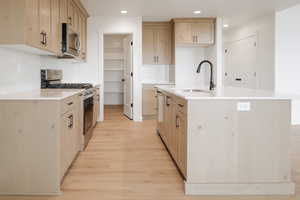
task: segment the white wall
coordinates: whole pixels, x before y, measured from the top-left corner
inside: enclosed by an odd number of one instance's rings
[[[199,63],[206,58],[205,55],[205,49],[201,47],[176,47],[175,54],[175,61],[176,65],[175,72],[176,70],[175,77],[176,87],[181,88],[205,88],[205,84],[206,84],[209,77],[207,71],[208,73],[208,68],[202,68],[205,70],[200,73],[201,74],[196,73]]]
[[[175,79],[172,77],[172,73],[169,73],[173,70],[174,66],[172,65],[143,65],[142,69],[141,70],[141,79],[143,83],[160,83],[171,82]]]
[[[290,94],[300,95],[300,28],[299,24],[300,14],[300,5],[296,6],[276,13],[276,67],[275,78],[276,82],[275,84],[276,92]],[[292,124],[300,124],[300,99],[295,98],[293,102],[292,109]]]
[[[216,26],[215,41],[215,45],[208,47],[181,47],[177,46],[175,52],[175,64],[176,62],[175,71],[175,79],[176,87],[181,88],[194,88],[209,89],[210,69],[207,65],[202,68],[200,74],[196,73],[199,63],[204,60],[208,60],[213,63],[214,71],[214,82],[217,87],[221,89],[223,85],[222,76],[222,71],[223,66],[222,57],[222,49],[223,39],[222,34],[223,24],[221,18],[217,18]]]
[[[259,89],[274,90],[274,84],[275,62],[275,15],[271,14],[266,16],[260,17],[244,24],[240,26],[224,31],[224,47],[228,43],[230,43],[241,40],[253,35],[257,35],[258,39],[257,66],[255,66],[257,70],[258,86]]]
[[[42,67],[51,68],[63,69],[64,77],[64,82],[87,82],[95,84],[101,84],[101,95],[100,104],[101,113],[100,120],[104,118],[103,111],[104,107],[103,90],[103,34],[116,33],[132,33],[134,45],[133,49],[134,55],[134,95],[134,121],[142,121],[142,114],[141,95],[142,91],[140,78],[141,74],[142,58],[142,17],[128,17],[124,16],[120,17],[115,17],[93,16],[88,19],[87,63],[75,64],[64,62],[50,58],[43,61]]]
[[[11,93],[28,91],[38,89],[40,88],[40,56],[33,55],[9,49],[4,48],[0,48],[0,72],[1,70],[0,77],[0,94],[4,94]]]

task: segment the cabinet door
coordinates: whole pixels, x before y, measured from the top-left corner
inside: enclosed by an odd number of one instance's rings
[[[49,45],[50,49],[53,53],[58,54],[60,50],[59,51],[60,47],[60,15],[59,8],[60,0],[51,0],[51,34],[50,34],[48,39],[49,41]]]
[[[27,44],[28,44],[34,47],[39,48],[41,47],[41,43],[43,39],[43,35],[42,37],[40,30],[39,13],[39,0],[27,0],[26,2],[27,12],[26,10],[27,16],[27,20],[31,23],[28,23],[28,26],[26,34]]]
[[[39,18],[40,22],[39,24],[40,32],[44,38],[44,40],[41,44],[41,48],[45,49],[46,50],[50,49],[51,43],[52,42],[48,40],[51,38],[51,0],[39,0]],[[43,35],[44,33],[44,36]]]
[[[161,28],[156,31],[155,30],[156,35],[155,39],[156,47],[157,53],[156,51],[157,57],[157,64],[164,65],[172,64],[171,63],[171,29],[169,28]]]
[[[70,0],[62,0],[58,1],[60,2],[60,23],[68,23],[70,22],[68,18],[69,17],[68,14],[68,1]]]
[[[70,23],[71,28],[75,29],[74,28],[74,23],[75,25],[74,20],[75,22],[74,15],[75,12],[76,6],[73,1],[74,0],[68,0],[68,6],[67,10],[68,20],[69,25]]]
[[[190,23],[184,23],[180,22],[175,24],[175,40],[176,44],[193,44],[194,42],[194,38],[192,34],[192,24]]]
[[[150,27],[145,27],[144,25],[143,32],[143,64],[149,64],[151,65],[156,64],[156,57],[155,53],[156,49],[155,42],[155,37],[154,30]]]
[[[169,131],[168,137],[169,145],[169,150],[174,160],[177,161],[177,148],[178,150],[177,144],[177,140],[176,123],[176,104],[174,100],[172,99],[170,99],[169,104],[170,104],[168,112],[168,119],[169,127],[168,131]]]
[[[165,140],[164,141],[167,147],[169,148],[170,146],[170,123],[171,113],[170,115],[171,109],[170,98],[169,96],[165,96],[164,109],[163,107],[164,111],[164,115],[163,118],[164,116],[163,123],[163,129],[165,137]]]
[[[144,86],[143,89],[143,99],[142,104],[143,110],[143,116],[155,115],[156,113],[156,92],[154,87],[152,86]]]
[[[181,111],[182,107],[181,109],[179,105],[176,105],[176,126],[175,124],[176,130],[176,138],[177,152],[176,161],[178,166],[185,178],[186,178],[187,168],[187,117],[185,113]]]
[[[80,13],[79,19],[79,23],[78,27],[80,36],[80,41],[81,45],[80,56],[83,60],[86,58],[86,18],[81,14]]]
[[[83,17],[82,25],[81,29],[82,27],[81,35],[82,33],[82,42],[81,49],[82,55],[82,59],[86,60],[87,54],[87,18],[85,17]]]
[[[192,26],[192,35],[195,37],[194,42],[194,43],[207,45],[208,44],[213,44],[214,42],[214,23],[210,22],[200,22],[198,23],[193,23]]]
[[[79,33],[80,32],[79,25],[79,19],[80,21],[79,17],[80,18],[79,10],[75,4],[74,7],[74,21],[73,28],[76,33]]]
[[[157,110],[158,108],[157,113],[157,130],[164,141],[165,139],[165,132],[163,128],[164,126],[165,120],[164,122],[164,117],[165,111],[164,113],[165,100],[165,96],[161,91],[157,91]]]

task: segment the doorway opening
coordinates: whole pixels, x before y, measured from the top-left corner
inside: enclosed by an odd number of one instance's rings
[[[105,119],[111,119],[110,115],[114,115],[117,113],[121,113],[129,119],[132,120],[133,118],[133,38],[132,34],[104,34],[104,113]]]

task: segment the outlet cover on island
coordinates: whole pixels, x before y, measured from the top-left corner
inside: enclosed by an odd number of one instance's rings
[[[237,110],[241,112],[246,112],[251,111],[251,103],[249,102],[238,102],[237,105]]]

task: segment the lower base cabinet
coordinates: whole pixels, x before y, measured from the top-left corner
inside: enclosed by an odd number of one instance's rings
[[[157,104],[162,104],[163,101],[165,106],[159,106],[159,114],[163,108],[163,120],[158,121],[158,125],[159,129],[158,131],[161,136],[172,157],[176,163],[182,175],[186,178],[187,172],[187,116],[186,105],[186,101],[173,95],[164,93],[160,91],[156,94],[159,96]]]
[[[0,161],[1,165],[0,176],[0,195],[57,195],[61,194],[61,183],[70,166],[76,157],[79,151],[82,150],[83,140],[82,124],[81,123],[83,115],[83,100],[81,94],[75,94],[62,100],[0,100],[0,109],[1,113],[0,118],[0,143]]]
[[[94,91],[94,98],[93,102],[94,100],[93,115],[93,126],[95,126],[98,120],[100,113],[100,93],[99,88],[95,88]]]

